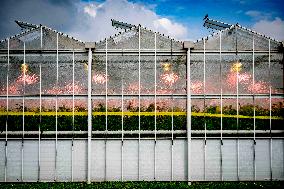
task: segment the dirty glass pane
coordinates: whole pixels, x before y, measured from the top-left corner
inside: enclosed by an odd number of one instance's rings
[[[284,108],[284,102],[283,98],[273,98],[272,101],[272,118],[273,116],[272,123],[272,129],[275,130],[283,130],[284,121],[283,117],[284,118],[283,114]]]
[[[191,80],[191,94],[203,94],[203,87],[204,89],[203,83],[204,75],[203,71],[204,67],[204,60],[203,55],[199,55],[193,54],[191,56],[191,76],[190,74]]]
[[[262,55],[255,55],[255,83],[254,87],[252,86],[251,86],[253,91],[257,94],[269,94],[270,80],[269,71],[269,67],[268,54],[264,54]]]
[[[204,116],[204,99],[193,99],[191,100],[192,104],[191,108],[192,114],[192,130],[204,130],[205,121]]]
[[[42,86],[42,93],[45,94],[51,94],[55,95],[56,94],[60,94],[59,87],[56,86],[56,76],[57,72],[56,61],[56,54],[51,54],[49,55],[44,55],[41,57],[42,67],[42,80],[41,78]]]
[[[40,70],[41,56],[34,56],[27,54],[26,55],[26,63],[24,66],[22,63],[21,68],[21,76],[18,77],[18,80],[21,82],[22,86],[25,82],[25,94],[28,95],[32,95],[39,94],[40,92]],[[25,68],[25,76],[23,72]]]
[[[74,88],[78,88],[80,90],[76,90],[75,94],[87,94],[87,90],[88,70],[87,72],[88,64],[88,55],[84,53],[83,54],[79,53],[81,54],[75,54],[75,66],[74,70],[75,74],[74,78],[75,84],[76,84]]]
[[[124,94],[138,94],[139,92],[139,65],[138,56],[123,56],[122,59],[122,68],[121,77],[123,77],[123,90]],[[143,93],[144,89],[145,80],[143,78],[143,70],[142,63],[141,63],[141,67],[140,74],[141,72],[140,87],[140,92]],[[111,78],[113,83],[115,78]],[[142,62],[143,59],[141,57],[141,62]]]
[[[237,73],[239,65],[239,64],[236,59],[236,56],[234,55],[222,55],[222,78],[222,86],[223,94],[237,94]]]
[[[69,36],[65,34],[59,34],[58,43],[59,43],[58,48],[61,49],[84,49],[85,47],[84,43],[79,41],[76,39],[72,38]]]
[[[47,28],[43,28],[43,34],[42,38],[43,48],[45,50],[56,50],[57,48],[57,36],[56,32],[52,31],[52,30]]]
[[[6,117],[7,112],[6,99],[2,98],[0,100],[0,131],[1,133],[5,132],[6,128],[6,124],[7,116]],[[0,135],[0,138],[5,138],[5,135]]]
[[[154,56],[141,56],[141,93],[144,94],[154,94],[155,92],[155,65]]]
[[[97,55],[93,56],[92,75],[92,94],[105,94],[106,92],[106,82],[107,82],[109,78],[106,74],[106,64],[105,62],[106,60],[104,55]],[[87,63],[84,63],[86,67],[87,69],[88,67]]]
[[[108,74],[109,78],[108,83],[108,94],[121,94],[122,88],[122,72],[124,68],[124,57],[122,56],[108,56]]]
[[[143,49],[154,49],[155,47],[155,33],[151,31],[149,31],[145,29],[141,28],[140,41],[140,48]]]
[[[72,54],[59,54],[58,57],[58,80],[59,94],[73,94],[73,65]],[[74,81],[74,93],[76,94],[81,93],[83,89],[82,88],[78,82]]]
[[[283,58],[283,54],[280,53],[274,54],[275,53],[271,54],[271,77],[272,93],[276,94],[277,93],[283,93],[283,64],[282,60]]]
[[[220,56],[218,55],[206,55],[205,74],[205,93],[208,94],[218,94],[221,92],[220,71]]]
[[[9,89],[9,95],[23,95],[24,93],[24,80],[25,82],[24,75],[25,65],[22,63],[24,63],[24,59],[23,55],[18,55],[20,56],[14,55],[16,56],[10,55],[10,59],[9,72],[9,86],[8,91]]]
[[[171,115],[173,103],[172,105],[172,99],[166,98],[157,98],[157,118],[157,130],[171,130],[172,126],[172,117]]]
[[[139,47],[139,35],[138,28],[134,28],[126,32],[123,32],[113,37],[109,38],[107,42],[108,42],[108,49],[138,49]]]

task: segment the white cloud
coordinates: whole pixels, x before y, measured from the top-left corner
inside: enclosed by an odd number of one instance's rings
[[[111,26],[111,19],[113,19],[125,22],[136,25],[140,24],[143,26],[165,34],[177,39],[186,39],[188,35],[187,28],[181,24],[167,18],[162,17],[158,15],[150,8],[145,6],[140,3],[133,3],[126,0],[108,0],[100,4],[96,3],[81,3],[83,2],[77,4],[78,11],[78,15],[75,19],[73,28],[67,32],[77,38],[86,41],[98,41],[118,32]]]
[[[254,10],[250,10],[244,13],[249,16],[255,20],[263,20],[270,19],[272,17],[272,13],[270,13]]]
[[[263,20],[261,20],[257,22],[253,25],[252,29],[260,33],[262,33],[270,37],[272,37],[278,40],[284,40],[284,21],[280,18],[276,17],[273,21]]]

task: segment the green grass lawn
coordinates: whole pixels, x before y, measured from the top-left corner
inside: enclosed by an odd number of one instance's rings
[[[121,188],[130,189],[134,188],[136,189],[141,188],[170,189],[183,189],[187,188],[202,189],[220,188],[222,189],[226,188],[231,189],[240,189],[257,188],[261,188],[280,189],[284,188],[284,182],[272,181],[274,182],[193,182],[191,186],[187,185],[187,182],[109,182],[93,183],[89,185],[85,183],[1,183],[0,188],[29,188],[34,189],[32,188],[46,189],[53,188],[51,189],[72,188],[78,189],[81,188],[93,188],[102,189]]]

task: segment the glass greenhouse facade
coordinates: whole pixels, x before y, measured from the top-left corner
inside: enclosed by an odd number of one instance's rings
[[[234,25],[195,42],[175,40],[156,32],[138,26],[95,43],[84,43],[69,36],[46,27],[34,25],[34,28],[26,30],[20,34],[1,41],[0,48],[0,182],[29,181],[84,181],[135,180],[221,181],[226,180],[284,180],[283,99],[283,44],[279,42],[238,25]]]

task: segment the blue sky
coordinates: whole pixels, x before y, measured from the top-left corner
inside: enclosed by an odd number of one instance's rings
[[[177,1],[165,0],[69,0],[27,0],[23,1],[13,0],[2,0],[0,3],[0,38],[7,37],[19,33],[19,28],[14,24],[14,20],[21,20],[37,24],[42,24],[74,36],[85,41],[97,41],[118,32],[111,27],[110,20],[112,18],[133,24],[140,24],[154,30],[165,34],[177,39],[184,40],[195,40],[210,34],[210,31],[203,27],[203,18],[208,13],[210,18],[233,24],[238,23],[244,26],[280,40],[284,40],[284,1],[278,0],[199,0],[181,0]]]

